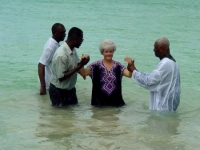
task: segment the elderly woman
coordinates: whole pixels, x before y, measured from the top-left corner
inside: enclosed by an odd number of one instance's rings
[[[123,76],[131,78],[132,74],[123,64],[117,61],[113,60],[113,56],[115,51],[116,51],[116,46],[113,41],[109,40],[104,40],[100,45],[99,49],[101,54],[103,55],[103,60],[99,60],[94,62],[87,67],[88,68],[82,69],[82,73],[86,76],[90,76],[92,80],[93,85],[92,90],[91,105],[98,106],[123,106],[125,103],[122,97],[122,88],[121,84]],[[84,56],[82,57],[86,57],[88,56]],[[128,62],[130,61],[124,60]]]

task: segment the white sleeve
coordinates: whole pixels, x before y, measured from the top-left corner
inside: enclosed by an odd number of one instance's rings
[[[51,62],[55,51],[52,49],[48,47],[49,48],[44,49],[44,50],[40,58],[39,62],[44,65],[46,65],[50,63]]]
[[[136,70],[135,69],[132,75],[132,80],[136,82],[139,85],[151,91],[157,91],[159,87],[158,85],[160,84],[162,80],[162,76],[166,71],[164,63],[159,63],[156,69],[152,72],[150,73],[146,73],[140,72]]]

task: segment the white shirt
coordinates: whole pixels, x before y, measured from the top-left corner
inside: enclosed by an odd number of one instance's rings
[[[162,111],[160,110],[174,111],[176,110],[179,104],[180,100],[180,74],[179,69],[177,63],[172,60],[168,58],[163,58],[159,63],[154,71],[150,73],[145,73],[134,70],[132,76],[133,81],[134,81],[139,85],[149,90],[150,92],[149,110],[155,110]]]
[[[59,77],[60,78],[64,77],[64,73],[65,71],[69,71],[75,68],[78,64],[80,60],[78,56],[75,47],[72,51],[66,42],[64,42],[56,51],[53,57],[52,62],[52,67],[53,77],[51,83],[57,87],[57,88],[61,89],[65,89],[69,90],[75,87],[75,86],[77,79],[77,72],[72,75],[68,78],[61,82],[59,81]]]
[[[45,65],[45,77],[46,89],[48,89],[53,76],[52,74],[52,70],[51,65],[53,56],[56,50],[59,46],[58,42],[54,39],[51,36],[45,44],[43,50],[43,52],[39,60],[39,62],[44,65]]]

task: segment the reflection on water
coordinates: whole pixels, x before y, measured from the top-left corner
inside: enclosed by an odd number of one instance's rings
[[[38,123],[37,131],[36,135],[39,137],[43,137],[45,139],[39,143],[48,143],[53,146],[57,148],[57,147],[61,148],[64,147],[62,148],[68,147],[66,148],[71,148],[71,142],[67,140],[70,137],[76,132],[74,126],[74,122],[73,117],[74,119],[74,114],[72,110],[72,108],[62,108],[64,109],[54,108],[53,107],[49,110],[41,109],[40,112],[40,117]]]
[[[180,117],[179,119],[179,114],[175,113],[161,113],[155,114],[157,113],[153,113],[144,121],[140,123],[145,127],[142,127],[138,132],[138,139],[143,142],[146,146],[155,150],[166,149],[177,150],[183,150],[185,146],[183,142],[177,141],[176,140],[179,134],[178,128],[181,121]]]
[[[141,117],[134,114],[131,116],[129,111],[130,107],[115,108],[109,107],[100,108],[89,106],[83,106],[79,105],[77,106],[69,107],[61,109],[51,107],[50,109],[40,109],[40,117],[38,121],[38,125],[36,135],[44,140],[39,143],[42,144],[47,143],[55,148],[76,149],[152,149],[157,150],[164,149],[181,150],[185,148],[184,142],[177,139],[180,133],[178,129],[180,124],[181,120],[178,113],[152,113],[152,112],[141,114]],[[128,116],[124,115],[128,113]]]
[[[45,140],[41,142],[51,142],[59,147],[64,147],[68,149],[89,148],[94,148],[96,147],[104,149],[111,148],[115,148],[115,140],[111,140],[117,136],[122,136],[128,132],[120,129],[121,124],[117,121],[119,120],[117,116],[120,112],[120,109],[116,108],[98,108],[90,106],[88,107],[77,106],[71,107],[71,106],[66,108],[60,109],[53,108],[49,111],[42,109],[40,111],[40,119],[38,125],[38,131],[36,135],[39,137],[45,137]]]
[[[68,149],[72,150],[83,149],[100,149],[104,150],[111,149],[130,150],[134,149],[157,150],[166,150],[171,149],[173,150],[194,149],[198,147],[199,131],[198,120],[191,119],[193,115],[199,114],[199,110],[194,110],[194,112],[180,113],[170,113],[152,112],[146,109],[146,105],[143,109],[143,104],[134,108],[134,105],[138,105],[139,103],[130,104],[120,108],[116,108],[108,107],[100,108],[89,106],[87,101],[83,101],[78,105],[60,109],[52,107],[48,95],[44,96],[26,94],[28,95],[23,95],[23,101],[16,95],[12,96],[0,106],[1,112],[0,116],[1,120],[0,129],[0,144],[2,145],[0,149],[24,149],[47,149],[51,150],[58,149]],[[5,102],[10,106],[6,108]]]

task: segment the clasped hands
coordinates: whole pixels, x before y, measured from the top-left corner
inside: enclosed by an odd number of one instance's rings
[[[134,63],[134,60],[133,59],[129,57],[125,57],[124,60],[125,61],[128,63],[127,69],[131,72],[134,72],[132,71],[136,70]],[[90,59],[89,55],[87,54],[82,54],[81,61],[79,63],[80,66],[82,67],[88,63]]]
[[[82,56],[80,62],[78,64],[82,67],[88,63],[90,59],[89,55],[87,54],[82,54]]]
[[[124,60],[125,61],[128,63],[127,67],[128,71],[133,72],[135,70],[136,70],[134,63],[134,60],[133,59],[129,57],[125,57]]]

